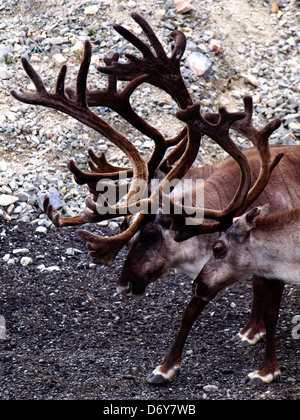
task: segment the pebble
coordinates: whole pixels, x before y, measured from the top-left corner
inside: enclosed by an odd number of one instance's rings
[[[190,11],[191,9],[191,4],[189,0],[173,0],[173,2],[177,12],[181,14],[184,14]]]
[[[196,76],[202,76],[208,71],[212,64],[208,57],[207,56],[203,54],[198,52],[193,52],[195,53],[190,54],[187,59],[187,63],[189,67]]]
[[[1,194],[0,197],[0,206],[6,207],[11,205],[18,201],[18,197],[16,197],[11,195],[5,194]]]
[[[204,387],[203,385],[203,390],[207,393],[213,393],[217,391],[218,391],[218,387],[214,385],[205,385]]]
[[[0,339],[6,339],[6,321],[4,316],[2,315],[0,315]]]
[[[86,7],[84,11],[85,15],[87,15],[88,16],[97,14],[99,10],[99,7],[97,5],[94,5]]]
[[[61,54],[62,53],[58,53],[53,55],[53,59],[56,65],[60,67],[61,66],[64,64],[66,64],[68,60],[66,60],[68,59]]]
[[[29,253],[29,249],[25,248],[17,248],[19,249],[14,249],[12,252],[14,255],[25,254]]]
[[[5,80],[11,79],[13,77],[13,73],[7,69],[8,68],[4,65],[0,65],[0,79]]]
[[[33,259],[30,257],[22,257],[20,261],[20,264],[25,267],[33,263]]]
[[[41,233],[46,234],[47,232],[47,228],[43,226],[39,226],[36,230],[37,233]]]

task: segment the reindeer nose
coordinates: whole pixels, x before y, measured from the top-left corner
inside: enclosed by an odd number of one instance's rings
[[[193,283],[192,288],[193,295],[196,297],[204,298],[208,298],[210,294],[208,286],[203,282],[199,276],[198,276]]]

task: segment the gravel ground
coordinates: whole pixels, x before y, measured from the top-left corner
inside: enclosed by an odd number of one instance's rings
[[[195,324],[185,346],[181,375],[160,388],[147,383],[145,378],[160,361],[169,347],[178,329],[182,312],[191,294],[188,279],[169,273],[168,278],[151,285],[146,296],[138,300],[124,300],[115,291],[115,284],[125,255],[121,253],[111,269],[90,265],[83,246],[72,228],[67,228],[67,232],[50,230],[47,235],[36,232],[31,225],[20,222],[6,222],[0,227],[1,241],[1,252],[12,253],[12,249],[27,249],[28,253],[14,254],[15,265],[1,264],[0,271],[2,284],[0,302],[0,313],[6,318],[7,340],[0,340],[0,394],[3,399],[114,399],[162,400],[185,399],[191,400],[206,399],[298,399],[300,390],[299,362],[300,358],[299,341],[292,338],[292,317],[299,312],[299,291],[287,287],[283,300],[277,334],[278,359],[282,370],[282,382],[260,387],[243,385],[242,381],[248,373],[258,367],[262,360],[264,345],[260,343],[250,347],[241,347],[232,342],[232,338],[247,321],[251,302],[251,286],[244,284],[227,290],[209,305]],[[29,255],[33,258],[33,263],[25,268],[21,263],[21,258]],[[209,385],[216,387],[209,392],[202,388]]]
[[[133,9],[147,18],[161,40],[168,46],[169,33],[179,27],[189,38],[182,66],[182,73],[195,99],[200,100],[204,111],[215,110],[221,104],[232,110],[242,110],[242,96],[249,94],[254,96],[256,122],[262,124],[275,117],[282,117],[283,125],[272,137],[272,143],[294,144],[300,142],[299,101],[299,6],[296,1],[278,1],[279,10],[272,13],[272,2],[257,0],[191,1],[191,11],[185,15],[177,14],[172,1],[99,1],[97,14],[87,14],[86,8],[95,4],[89,1],[0,1],[0,255],[1,266],[0,315],[6,319],[7,339],[0,339],[0,397],[4,399],[88,399],[297,399],[299,395],[299,340],[292,339],[292,317],[299,313],[299,292],[287,287],[278,328],[278,355],[283,375],[282,383],[259,388],[245,386],[240,383],[245,375],[258,366],[262,357],[263,344],[246,349],[232,344],[231,337],[246,323],[251,303],[251,289],[249,285],[240,285],[228,290],[209,306],[193,330],[186,345],[182,371],[180,377],[159,389],[145,383],[145,377],[159,362],[172,341],[179,324],[181,314],[190,295],[189,279],[173,274],[151,286],[146,297],[137,301],[126,301],[115,293],[115,284],[125,257],[125,250],[120,254],[114,266],[110,268],[90,266],[84,247],[72,229],[54,230],[41,211],[42,194],[50,193],[55,205],[66,214],[77,214],[82,207],[86,189],[77,187],[67,170],[66,163],[72,156],[81,167],[86,167],[87,148],[105,152],[112,164],[127,164],[124,156],[97,135],[73,120],[54,111],[20,104],[9,95],[9,88],[33,89],[21,67],[20,56],[25,55],[42,76],[49,88],[53,87],[59,68],[58,53],[68,65],[68,84],[73,85],[81,57],[80,42],[87,38],[92,41],[94,54],[89,79],[89,87],[99,88],[105,86],[105,79],[98,75],[95,65],[113,51],[129,51],[128,45],[112,30],[112,23],[119,22],[139,34],[139,29],[129,16]],[[181,126],[173,116],[177,108],[165,93],[146,86],[135,92],[134,108],[171,138]],[[99,112],[109,122],[128,136],[146,157],[150,154],[152,145],[146,139],[135,134],[112,112],[100,108]],[[211,141],[205,140],[196,164],[208,164],[224,158],[224,154]],[[209,61],[209,68],[204,77],[195,76],[188,65],[191,54],[201,54]],[[218,386],[213,393],[202,390],[205,384]],[[217,54],[210,49],[211,43],[220,46],[222,51]],[[12,198],[11,204],[1,202],[4,195]],[[248,145],[243,139],[238,139],[242,148]],[[25,248],[20,254],[13,251]]]

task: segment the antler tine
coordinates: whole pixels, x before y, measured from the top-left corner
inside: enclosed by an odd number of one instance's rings
[[[91,147],[88,150],[89,159],[88,162],[92,170],[96,172],[115,172],[119,173],[121,171],[127,171],[132,170],[129,168],[120,167],[112,165],[106,160],[105,153],[103,152],[102,151],[98,157]]]
[[[180,65],[180,61],[184,53],[186,46],[186,38],[184,34],[180,31],[176,30],[171,32],[170,37],[175,40],[175,43],[173,47],[172,52],[170,59],[174,62],[174,64]]]
[[[134,20],[138,23],[143,30],[150,42],[150,43],[153,47],[158,57],[167,57],[163,47],[152,29],[148,22],[135,12],[134,11],[131,15]]]

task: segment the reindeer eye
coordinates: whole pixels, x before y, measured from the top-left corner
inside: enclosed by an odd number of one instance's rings
[[[157,232],[147,231],[149,232],[143,232],[140,236],[140,242],[145,245],[150,245],[156,243],[158,240],[158,236]]]
[[[150,233],[145,234],[143,239],[147,242],[154,241],[158,238],[157,237],[156,233],[152,232],[148,232]]]
[[[213,249],[213,253],[215,258],[223,258],[225,257],[227,253],[227,249],[225,243],[221,241],[218,241],[214,244]]]

